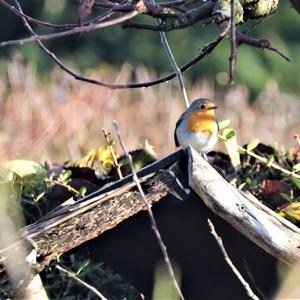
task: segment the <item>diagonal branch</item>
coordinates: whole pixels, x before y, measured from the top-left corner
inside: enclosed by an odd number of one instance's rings
[[[51,28],[62,29],[68,29],[76,27],[78,27],[78,24],[72,23],[74,24],[56,24],[45,21],[39,20],[20,12],[15,6],[11,5],[4,0],[0,0],[0,4],[1,4],[15,14],[20,17],[24,17],[27,21],[43,26]],[[101,20],[103,20],[103,15],[109,13],[107,12],[104,13],[91,20],[84,22],[83,25],[88,25],[92,24]]]
[[[15,40],[1,42],[0,47],[12,45],[23,45],[23,44],[36,41],[47,40],[63,37],[79,33],[93,31],[102,28],[108,27],[114,25],[119,24],[136,16],[141,13],[137,10],[133,10],[127,14],[121,16],[117,18],[103,22],[95,24],[89,24],[85,26],[79,26],[72,29],[61,32],[52,33],[43,35],[38,35],[32,32],[32,36],[27,38]],[[113,14],[112,12],[109,12],[102,17],[107,18]],[[27,21],[25,17],[21,15],[22,19]]]
[[[37,36],[41,40],[47,40],[59,38],[79,33],[87,32],[115,25],[131,19],[138,14],[129,15],[137,10],[139,13],[147,14],[155,18],[167,18],[167,20],[159,23],[158,26],[161,31],[168,31],[176,29],[180,29],[191,26],[195,23],[208,18],[211,17],[213,6],[212,2],[210,1],[197,8],[184,13],[179,16],[167,9],[156,4],[152,4],[141,1],[136,3],[136,5],[130,4],[124,4],[122,5],[109,3],[105,5],[109,10],[96,18],[79,26],[75,24],[66,24],[62,25],[54,24],[34,19],[17,10],[14,6],[8,5],[4,0],[0,0],[0,4],[2,4],[18,16],[27,20],[42,25],[54,28],[60,28],[69,29],[62,32],[58,32]],[[37,37],[31,35],[31,37],[20,39],[0,42],[0,47],[15,45],[22,45],[36,41]],[[100,22],[110,17],[115,12],[123,12],[127,14],[118,18],[104,22]],[[122,28],[131,28],[130,23],[128,25],[124,24]],[[147,29],[151,29],[151,25],[150,27]]]
[[[155,219],[152,210],[151,205],[146,201],[146,196],[137,176],[135,169],[133,165],[132,158],[130,154],[126,150],[123,139],[120,132],[117,122],[114,119],[113,123],[122,149],[125,154],[133,176],[133,179],[136,184],[143,201],[145,205],[150,219],[151,225],[152,230],[153,230],[159,245],[163,254],[164,260],[170,276],[173,285],[181,299],[184,300],[184,297],[177,282],[173,268],[164,242],[163,241]]]
[[[39,46],[59,67],[77,80],[79,80],[93,84],[113,89],[139,88],[144,87],[148,87],[164,82],[166,82],[176,77],[176,73],[174,72],[155,80],[139,83],[118,84],[114,84],[101,81],[92,78],[86,77],[74,71],[69,68],[58,59],[55,54],[48,49],[39,39],[37,39]],[[213,41],[204,47],[200,53],[180,68],[181,72],[184,72],[190,68],[212,52],[222,40],[223,40],[224,36],[219,36]],[[38,38],[38,35],[35,33],[27,21],[23,16],[22,19],[27,28],[32,35]]]
[[[250,46],[268,50],[272,51],[276,53],[284,59],[289,62],[292,61],[287,56],[277,49],[273,47],[272,48],[270,41],[269,41],[265,39],[257,39],[249,36],[245,34],[240,32],[236,32],[236,42],[238,46],[244,44],[246,44]]]
[[[216,241],[218,245],[221,250],[225,261],[229,266],[233,272],[237,277],[245,289],[249,297],[254,300],[259,300],[259,298],[255,295],[247,281],[246,281],[238,270],[232,262],[223,244],[223,242],[221,238],[217,233],[213,224],[210,219],[207,219],[210,230],[211,235],[212,234]]]

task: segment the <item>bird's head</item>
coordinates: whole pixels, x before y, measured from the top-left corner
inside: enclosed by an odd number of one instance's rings
[[[190,111],[198,112],[202,112],[203,113],[207,112],[211,110],[215,110],[217,107],[217,105],[210,100],[203,98],[201,98],[194,101],[193,102],[190,107]]]
[[[213,134],[216,128],[216,122],[215,110],[217,107],[213,102],[207,99],[202,98],[194,101],[189,108],[187,112],[187,127],[189,131],[194,132],[200,132],[204,135],[209,136]]]

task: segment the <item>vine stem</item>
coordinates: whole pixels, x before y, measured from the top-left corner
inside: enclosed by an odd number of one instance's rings
[[[245,148],[235,143],[231,142],[227,139],[223,135],[219,133],[218,135],[221,140],[228,143],[232,145],[238,149],[244,152],[262,162],[268,166],[272,167],[275,169],[279,170],[283,173],[287,175],[295,178],[300,179],[300,175],[299,175],[292,171],[290,171],[282,167],[276,163],[268,161],[268,159],[264,157],[260,156],[252,151]]]

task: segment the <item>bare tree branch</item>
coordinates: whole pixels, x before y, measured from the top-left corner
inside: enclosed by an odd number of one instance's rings
[[[216,233],[215,228],[213,224],[209,218],[208,220],[208,224],[212,235],[215,239],[217,243],[223,254],[224,259],[225,261],[229,266],[233,272],[237,277],[241,283],[244,287],[249,297],[254,300],[259,300],[259,299],[252,290],[250,286],[247,281],[246,281],[238,270],[234,265],[231,260],[223,244],[223,242],[220,236]]]
[[[212,12],[213,6],[212,2],[210,1],[202,5],[198,8],[187,12],[178,16],[168,9],[155,4],[139,1],[136,5],[130,4],[121,4],[123,5],[109,3],[105,6],[110,10],[86,23],[82,23],[81,26],[71,24],[59,25],[41,21],[29,17],[23,13],[21,13],[14,7],[7,4],[4,0],[0,0],[0,3],[9,9],[17,15],[24,18],[28,21],[33,21],[42,25],[47,25],[48,27],[59,28],[68,28],[68,30],[62,32],[58,32],[37,36],[41,40],[47,40],[59,38],[75,34],[92,31],[121,23],[130,19],[141,13],[147,14],[155,18],[168,18],[168,20],[160,22],[158,26],[160,31],[168,31],[176,29],[180,29],[191,26],[195,23],[210,17]],[[20,39],[0,42],[0,47],[15,45],[23,45],[37,40],[37,37],[31,35],[31,37]],[[104,22],[100,22],[110,17],[116,11],[129,13],[124,16],[119,17],[115,19]],[[123,28],[131,28],[131,26],[124,25]],[[139,13],[134,13],[136,11]]]
[[[23,44],[36,41],[47,40],[63,37],[79,33],[87,32],[99,29],[99,28],[103,28],[118,24],[132,18],[141,13],[142,12],[136,11],[138,10],[134,10],[126,14],[121,16],[114,19],[103,22],[102,22],[95,24],[90,24],[83,26],[79,26],[72,29],[66,31],[47,34],[43,35],[39,35],[32,33],[32,36],[27,38],[15,40],[8,41],[4,41],[0,43],[0,47],[2,47],[12,45],[23,45]],[[102,17],[105,19],[111,15],[112,15],[112,12],[110,12]],[[23,19],[27,21],[25,17],[21,16]]]
[[[172,65],[179,83],[181,91],[182,91],[185,104],[185,105],[188,109],[189,106],[189,102],[188,97],[186,90],[182,73],[177,64],[175,59],[168,42],[166,35],[166,33],[162,31],[159,31],[160,35],[162,44]],[[150,0],[153,6],[154,4],[155,6],[155,0]],[[157,24],[159,25],[161,21],[157,20]]]
[[[112,89],[122,89],[148,87],[169,81],[176,76],[179,78],[180,85],[184,95],[186,106],[188,106],[187,95],[184,88],[181,74],[197,63],[206,56],[211,53],[222,40],[227,33],[227,28],[220,36],[203,48],[199,54],[180,68],[178,67],[172,54],[168,46],[165,41],[165,37],[162,37],[162,41],[174,68],[175,72],[154,80],[138,83],[116,84],[102,81],[84,76],[71,69],[67,66],[52,52],[41,42],[44,40],[67,36],[67,35],[89,31],[121,23],[123,23],[123,28],[135,28],[152,30],[162,32],[191,26],[197,22],[209,18],[213,18],[216,23],[221,22],[221,27],[228,26],[228,20],[231,19],[231,25],[235,24],[232,17],[226,18],[220,9],[215,7],[216,3],[213,1],[208,1],[195,8],[183,13],[177,14],[168,8],[187,6],[193,2],[193,0],[176,0],[164,4],[162,3],[149,2],[141,0],[132,2],[125,2],[95,1],[94,5],[99,7],[101,6],[109,10],[95,19],[78,26],[71,24],[66,24],[60,25],[42,21],[32,18],[20,11],[15,7],[9,4],[4,0],[0,0],[0,4],[9,9],[22,19],[31,36],[28,38],[12,41],[4,41],[0,43],[0,47],[36,41],[41,49],[64,71],[78,80],[105,87]],[[257,39],[235,30],[235,26],[230,26],[232,33],[231,46],[230,69],[231,79],[235,78],[236,59],[238,51],[238,47],[243,44],[272,51],[276,53],[288,61],[290,61],[288,57],[272,46],[269,41],[262,39]],[[62,32],[57,32],[39,36],[33,31],[28,22],[31,21],[44,26],[60,28],[72,28]],[[155,18],[158,22],[157,26],[146,24],[127,21],[140,14],[147,14]],[[116,11],[125,12],[123,16],[107,21],[99,22],[109,17]],[[274,7],[271,8],[270,14],[274,12]],[[234,6],[232,9],[231,14],[234,14]]]
[[[230,65],[230,69],[229,73],[230,83],[232,83],[235,81],[236,73],[236,68],[237,52],[236,33],[235,14],[235,1],[237,0],[231,0],[231,9],[230,24],[231,44],[231,48]]]
[[[72,76],[76,79],[101,86],[113,89],[139,88],[144,87],[149,87],[172,79],[177,76],[175,72],[174,72],[155,80],[146,82],[139,83],[117,84],[108,83],[104,82],[91,78],[85,77],[81,75],[70,69],[57,58],[56,55],[46,48],[42,42],[38,38],[37,41],[41,49],[56,63],[57,63],[60,68]],[[179,69],[183,72],[187,70],[197,63],[202,59],[212,52],[222,40],[223,40],[224,36],[220,36],[212,42],[205,46],[199,54]],[[37,38],[38,36],[32,29],[25,18],[22,17],[24,23],[31,34]]]
[[[7,8],[18,16],[21,17],[23,17],[28,21],[36,24],[39,25],[51,28],[62,29],[69,29],[71,28],[78,27],[78,24],[56,24],[45,21],[39,20],[29,16],[23,13],[21,13],[14,7],[16,6],[11,5],[4,0],[0,0],[0,4]],[[102,14],[91,20],[84,22],[83,25],[87,25],[95,23],[95,22],[99,22],[101,18],[103,21],[103,14]],[[109,13],[107,12],[103,13],[105,14]]]

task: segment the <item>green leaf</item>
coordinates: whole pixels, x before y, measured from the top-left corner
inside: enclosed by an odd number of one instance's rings
[[[293,177],[292,178],[293,183],[297,186],[296,187],[300,189],[300,179]]]
[[[223,121],[218,122],[219,130],[222,130],[229,126],[229,125],[231,121],[232,120],[227,119],[225,120],[221,120]]]
[[[292,170],[294,171],[292,172],[299,172],[300,170],[300,163],[297,163],[297,164],[293,166]]]
[[[238,187],[239,190],[241,190],[246,186],[246,182],[242,182],[244,183],[241,183]]]
[[[108,144],[109,146],[113,146],[115,144],[115,140],[111,139],[112,140],[109,140]]]
[[[225,129],[224,131],[225,137],[228,141],[229,140],[236,136],[236,131],[233,129],[227,129],[227,130]]]
[[[246,150],[242,149],[238,148],[240,149],[237,149],[238,153],[242,154],[246,154]]]
[[[245,181],[247,183],[245,184],[251,185],[252,181],[251,178],[247,177]]]
[[[80,196],[83,196],[81,197],[85,196],[86,192],[87,192],[87,188],[84,186],[82,186],[79,191]]]
[[[279,194],[281,198],[287,201],[291,202],[293,200],[289,195],[282,193]]]
[[[260,141],[258,140],[260,139],[256,139],[252,140],[249,144],[248,142],[247,149],[249,151],[251,151],[255,149],[258,145]]]
[[[228,154],[230,158],[232,164],[236,169],[236,167],[240,166],[240,153],[238,152],[237,143],[237,135],[235,130],[230,128],[225,128],[223,131],[223,135],[225,136],[226,140],[224,143]]]
[[[70,170],[68,170],[64,169],[59,176],[58,180],[65,184],[68,184],[71,180],[72,171]]]
[[[235,177],[232,179],[231,179],[229,183],[234,186],[236,186],[237,180],[237,178]]]

